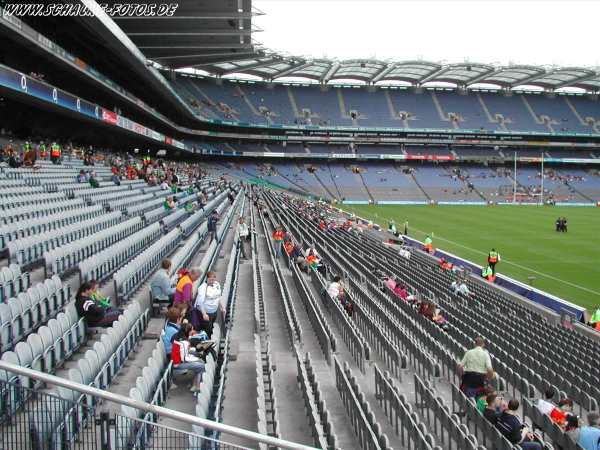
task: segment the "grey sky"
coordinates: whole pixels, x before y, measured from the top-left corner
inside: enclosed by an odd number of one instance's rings
[[[254,18],[254,23],[265,31],[253,35],[266,48],[297,56],[322,57],[345,59],[358,58],[376,58],[386,60],[404,60],[419,59],[451,63],[468,61],[486,63],[599,67],[600,61],[598,21],[600,17],[600,1],[487,0],[387,0],[351,1],[333,0],[253,0],[253,5],[267,15]]]

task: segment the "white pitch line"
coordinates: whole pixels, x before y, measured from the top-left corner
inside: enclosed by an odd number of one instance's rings
[[[560,282],[581,290],[600,296],[600,292],[557,278],[551,275],[546,274],[510,261],[508,260],[502,259],[501,262],[505,262],[516,267],[526,270],[544,277],[550,279]],[[437,235],[435,235],[435,239],[439,239],[460,247],[462,247],[473,252],[486,256],[486,253],[469,247],[454,241],[440,237]],[[425,235],[429,235],[426,233],[413,227],[410,228],[421,233]]]

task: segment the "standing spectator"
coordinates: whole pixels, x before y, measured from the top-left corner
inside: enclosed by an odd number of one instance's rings
[[[341,281],[341,277],[337,275],[336,275],[330,284],[327,289],[327,292],[333,300],[337,300],[339,295],[342,288]]]
[[[475,346],[466,352],[459,365],[459,370],[462,374],[461,389],[468,397],[476,397],[485,390],[485,386],[486,378],[493,379],[495,375],[494,371],[492,367],[490,355],[485,348],[485,342],[482,337],[477,337],[474,342]]]
[[[192,300],[193,292],[193,282],[197,280],[200,276],[201,272],[199,268],[193,268],[189,271],[183,268],[179,272],[179,277],[174,295],[174,306],[181,303],[186,304],[191,304]]]
[[[500,258],[500,254],[493,248],[492,248],[488,255],[487,261],[490,268],[491,268],[493,275],[497,274],[496,273],[495,268],[497,263],[501,260]]]
[[[275,255],[278,259],[281,256],[282,252],[282,248],[284,237],[284,232],[282,227],[278,225],[272,235],[273,242],[274,244]]]
[[[217,239],[217,229],[219,217],[219,215],[216,210],[212,210],[214,211],[209,215],[207,222],[207,229],[210,235],[210,243]]]
[[[250,232],[248,226],[245,222],[244,216],[239,218],[237,229],[238,241],[240,246],[240,250],[243,258],[247,259],[246,247],[246,243],[250,235]]]
[[[518,445],[524,450],[542,450],[542,446],[539,442],[535,441],[535,437],[521,421],[517,415],[517,411],[519,407],[519,403],[517,399],[513,399],[508,402],[508,406],[500,415],[496,423],[496,426],[506,439],[513,444]]]
[[[161,269],[159,269],[152,279],[150,286],[153,299],[165,302],[168,301],[170,307],[173,303],[176,288],[172,283],[169,274],[172,264],[168,258],[161,261]]]
[[[213,325],[217,317],[219,308],[224,316],[225,314],[225,309],[221,302],[221,298],[222,292],[220,284],[217,280],[216,273],[211,271],[207,273],[206,281],[199,287],[194,306],[192,318],[192,323],[198,330],[202,329],[209,337],[212,332]]]
[[[585,450],[600,450],[600,416],[596,413],[590,413],[588,416],[588,422],[589,426],[581,427],[579,431],[579,435],[577,443]]]
[[[53,164],[60,164],[61,162],[61,147],[55,142],[53,142],[51,146],[50,157],[51,155],[51,160]]]

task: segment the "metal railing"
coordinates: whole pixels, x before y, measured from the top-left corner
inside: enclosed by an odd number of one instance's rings
[[[159,424],[159,419],[169,419],[190,428],[194,427],[207,431],[211,430],[243,440],[255,443],[252,447],[258,448],[259,444],[291,450],[316,450],[311,447],[201,418],[188,414],[147,403],[10,363],[0,360],[0,376],[5,371],[17,376],[34,379],[53,387],[70,389],[85,396],[86,401],[79,403],[67,401],[47,391],[32,390],[17,384],[0,381],[0,450],[61,450],[77,448],[83,450],[162,450],[241,449],[245,447]],[[98,408],[85,405],[99,404],[100,400],[131,408],[141,416],[151,417],[156,422],[98,412]]]

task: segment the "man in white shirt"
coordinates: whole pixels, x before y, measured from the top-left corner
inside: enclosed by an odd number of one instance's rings
[[[220,309],[224,317],[226,312],[225,308],[221,303],[221,287],[216,278],[216,272],[208,272],[206,281],[199,286],[194,306],[194,315],[200,314],[201,324],[193,323],[195,329],[205,331],[208,336],[211,336],[213,325],[217,317],[217,314]],[[196,319],[192,322],[198,322]]]
[[[238,239],[242,256],[245,259],[247,259],[246,247],[246,243],[250,232],[248,226],[245,222],[244,217],[240,217],[237,228]]]

